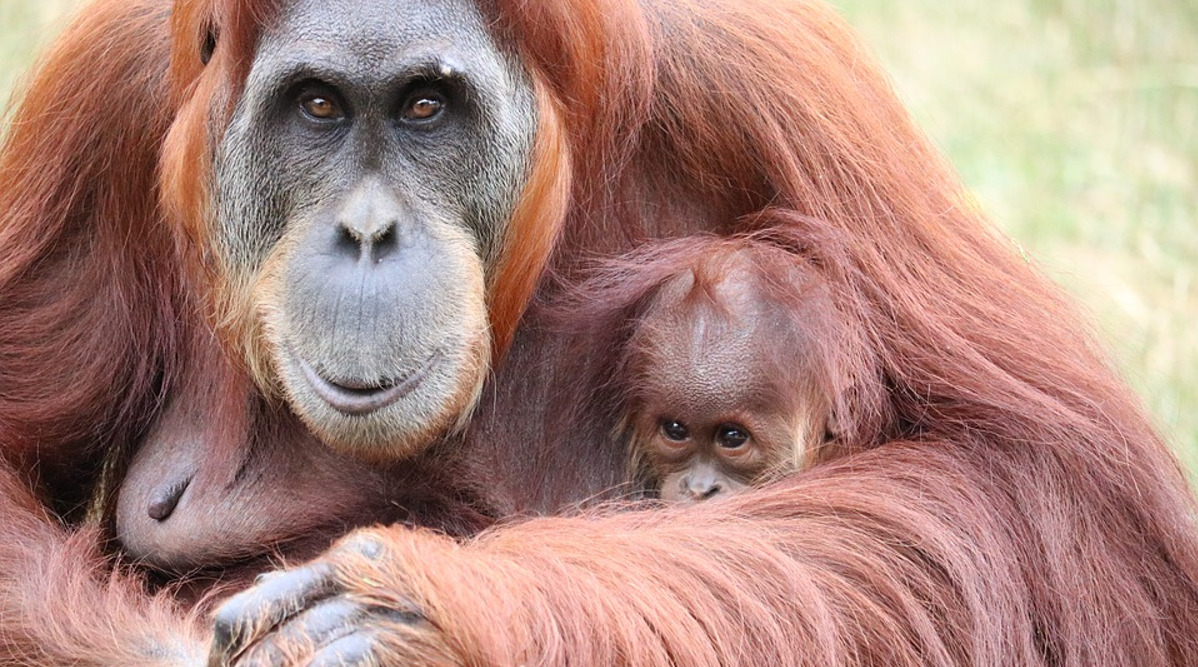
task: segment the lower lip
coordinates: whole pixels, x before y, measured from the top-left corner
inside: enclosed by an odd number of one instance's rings
[[[299,366],[306,380],[318,396],[336,410],[345,414],[358,416],[365,415],[381,410],[397,402],[415,390],[423,382],[429,371],[442,359],[439,351],[431,355],[422,366],[393,384],[380,387],[356,388],[341,385],[322,378],[308,362],[293,353],[291,355]]]

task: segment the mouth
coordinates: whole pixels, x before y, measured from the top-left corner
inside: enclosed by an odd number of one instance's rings
[[[308,383],[319,397],[339,412],[350,415],[364,415],[384,409],[408,395],[422,383],[430,371],[442,358],[439,350],[429,357],[421,367],[402,377],[373,384],[352,380],[344,380],[332,381],[321,376],[307,361],[293,354]]]

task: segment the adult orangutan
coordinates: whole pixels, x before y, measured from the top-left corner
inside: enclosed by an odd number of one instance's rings
[[[210,652],[213,663],[407,664],[1198,664],[1198,545],[1193,502],[1172,456],[1055,289],[986,226],[841,22],[820,3],[758,0],[178,0],[97,0],[43,62],[8,130],[0,166],[0,495],[0,662],[12,664],[197,664]],[[847,394],[836,424],[848,445],[844,455],[765,488],[699,506],[509,520],[472,535],[496,517],[559,511],[616,485],[625,454],[608,436],[618,398],[606,381],[617,349],[608,336],[572,340],[546,326],[546,313],[589,256],[622,254],[646,238],[752,231],[770,238],[819,270],[838,309],[863,332],[864,349],[837,365]],[[355,531],[308,565],[266,577],[219,608],[212,627],[101,554],[125,554],[167,573],[201,567],[214,576],[248,567],[267,549],[309,554],[335,533],[377,521],[393,524]],[[179,520],[195,543],[171,544]]]

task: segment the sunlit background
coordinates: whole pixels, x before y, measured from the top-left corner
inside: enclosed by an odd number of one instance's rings
[[[1085,304],[1117,364],[1143,397],[1193,475],[1198,480],[1198,335],[1190,330],[1198,323],[1198,2],[1187,0],[836,0],[836,4],[878,53],[918,121],[952,159],[991,217],[1023,246],[1030,257]],[[0,97],[7,97],[37,53],[57,32],[78,0],[0,0]]]

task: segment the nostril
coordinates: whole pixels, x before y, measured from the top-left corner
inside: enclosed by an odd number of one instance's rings
[[[358,226],[342,223],[337,226],[333,243],[337,254],[357,262],[376,264],[397,251],[399,247],[399,238],[395,223],[380,225],[372,229],[363,229],[366,225]]]
[[[398,197],[395,188],[379,175],[370,175],[355,185],[343,202],[332,211],[337,228],[336,244],[341,254],[350,256],[361,265],[376,264],[395,252],[403,240],[397,227],[411,216],[411,212],[402,198]]]
[[[334,242],[336,252],[341,255],[352,259],[356,261],[361,257],[362,249],[360,242],[351,229],[344,225],[338,225],[336,235]]]
[[[721,493],[723,486],[721,483],[704,480],[698,480],[688,477],[683,479],[681,485],[684,497],[688,497],[695,501],[700,501],[709,499]]]
[[[396,226],[393,224],[388,226],[375,236],[374,240],[371,244],[372,250],[371,258],[374,263],[378,263],[388,256],[396,252],[399,246],[398,237],[396,230]]]

